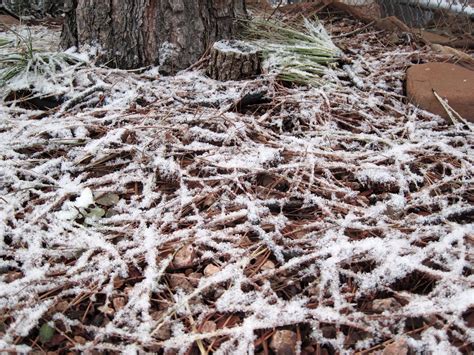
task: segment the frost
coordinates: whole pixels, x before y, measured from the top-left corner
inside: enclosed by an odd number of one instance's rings
[[[5,103],[0,106],[0,307],[6,320],[0,336],[0,352],[39,351],[32,338],[46,321],[73,339],[76,334],[87,334],[86,342],[74,349],[83,352],[151,352],[172,349],[186,353],[200,341],[207,347],[214,342],[216,354],[262,352],[257,341],[275,329],[301,329],[301,349],[310,344],[323,344],[338,353],[362,352],[391,340],[405,339],[412,352],[456,353],[460,344],[472,344],[474,334],[464,318],[473,308],[472,268],[473,242],[472,197],[474,137],[470,131],[404,103],[402,81],[407,61],[440,59],[426,49],[414,51],[411,46],[385,46],[380,33],[367,29],[339,46],[357,51],[350,68],[368,91],[358,89],[341,69],[329,69],[334,84],[316,88],[284,87],[267,78],[238,82],[215,82],[197,71],[182,72],[173,77],[158,77],[156,68],[142,74],[90,66],[76,69],[73,86],[61,86],[68,98],[78,98],[94,86],[98,91],[40,117],[43,112]],[[241,113],[233,111],[233,104],[247,93],[264,90],[273,103]],[[401,305],[378,313],[371,308],[372,302],[391,297]],[[193,251],[186,265],[178,269],[172,259],[187,245]],[[96,201],[107,217],[78,219],[90,213]],[[203,271],[212,263],[219,271],[206,278]],[[169,280],[178,274],[183,283],[173,286]],[[110,203],[99,204],[101,196],[113,196]],[[206,320],[216,323],[216,330],[204,328]],[[413,323],[427,324],[413,330]],[[73,82],[66,75],[63,84]]]
[[[85,188],[81,194],[76,200],[74,203],[75,206],[79,208],[86,208],[93,204],[94,200],[92,192],[90,188]]]

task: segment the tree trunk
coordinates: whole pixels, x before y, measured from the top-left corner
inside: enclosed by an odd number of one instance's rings
[[[245,0],[137,0],[133,1],[75,0],[66,0],[66,17],[62,37],[62,46],[66,47],[89,44],[99,47],[101,54],[99,60],[112,66],[127,69],[137,68],[149,65],[159,65],[162,72],[169,73],[185,68],[195,62],[215,40],[232,37],[236,32],[235,18],[246,16]]]

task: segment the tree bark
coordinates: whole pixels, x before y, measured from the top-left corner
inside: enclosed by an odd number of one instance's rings
[[[227,40],[216,42],[210,52],[210,60],[207,72],[210,77],[214,79],[223,81],[232,80],[239,80],[248,79],[259,75],[261,71],[260,54],[258,49],[243,42],[237,41],[230,41]]]
[[[245,0],[140,0],[130,1],[108,0],[66,0],[66,8],[71,8],[71,11],[66,11],[66,20],[63,30],[62,47],[80,46],[87,44],[99,47],[101,53],[99,60],[112,66],[127,69],[137,68],[149,65],[159,65],[162,72],[169,73],[185,68],[195,62],[215,40],[232,37],[237,32],[236,18],[246,16]]]

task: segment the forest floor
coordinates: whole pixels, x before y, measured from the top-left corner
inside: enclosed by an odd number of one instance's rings
[[[138,73],[93,66],[93,52],[79,55],[84,62],[47,78],[39,72],[2,88],[3,99],[0,114],[0,351],[84,351],[192,353],[326,354],[341,353],[471,353],[474,341],[473,210],[474,137],[469,127],[451,124],[406,102],[403,87],[406,68],[412,64],[447,59],[411,41],[394,41],[392,34],[366,26],[350,18],[332,17],[323,21],[338,46],[351,58],[352,77],[337,74],[339,68],[328,69],[327,84],[317,88],[284,86],[269,75],[241,82],[215,82],[196,69],[165,78],[154,69]],[[37,26],[30,28],[33,46],[56,49],[59,30]],[[264,92],[267,102],[251,106],[238,104],[246,94]],[[32,99],[31,87],[41,88],[44,97]]]

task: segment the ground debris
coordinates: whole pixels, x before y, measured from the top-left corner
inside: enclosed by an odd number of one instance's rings
[[[386,35],[370,27],[354,32],[362,24],[352,19],[334,16],[324,23],[339,48],[351,55],[351,79],[337,67],[326,73],[332,77],[320,88],[285,85],[269,76],[247,81],[218,83],[193,70],[171,77],[160,77],[153,68],[144,74],[89,66],[77,68],[67,95],[77,97],[93,86],[104,83],[99,91],[92,91],[81,101],[46,113],[13,105],[0,105],[0,352],[182,352],[258,353],[288,351],[325,354],[382,351],[403,336],[411,351],[472,352],[472,336],[473,174],[474,138],[470,131],[408,104],[402,88],[406,66],[413,63],[444,60],[440,54],[403,44],[387,44]],[[248,93],[264,93],[265,101],[240,110],[234,106]],[[37,340],[43,323],[55,328],[54,336],[47,342]],[[90,214],[97,207],[107,214]],[[358,78],[363,84],[364,91],[357,87]]]

